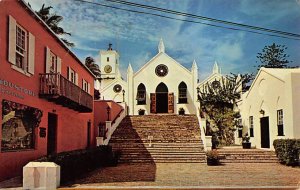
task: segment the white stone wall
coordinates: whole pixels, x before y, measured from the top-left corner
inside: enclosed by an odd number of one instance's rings
[[[294,138],[300,138],[300,100],[300,73],[293,73],[292,72],[291,77],[292,94],[291,96],[293,108],[293,130]]]
[[[124,96],[124,100],[125,102],[127,100],[128,92],[127,86],[128,88],[127,82],[119,78],[120,79],[108,80],[102,80],[101,85],[102,88],[100,88],[101,99],[108,100],[112,100],[116,102],[123,102],[123,95],[122,90],[125,90]],[[118,84],[121,85],[122,89],[121,92],[117,93],[113,91],[114,86]]]
[[[254,120],[254,137],[251,137],[251,143],[258,148],[261,148],[261,134],[260,117],[269,117],[270,148],[274,150],[273,144],[273,140],[281,138],[292,138],[299,137],[300,131],[297,127],[297,125],[300,121],[299,117],[300,109],[299,101],[295,100],[300,96],[299,84],[300,78],[300,73],[295,74],[291,75],[292,74],[286,72],[282,72],[282,76],[278,77],[272,74],[272,70],[266,69],[261,69],[253,82],[251,87],[249,91],[244,97],[243,102],[241,108],[241,113],[244,126],[248,127],[249,132],[249,116],[253,116]],[[283,109],[283,114],[284,136],[278,136],[277,119],[277,110]],[[262,115],[259,110],[264,110],[265,113]]]

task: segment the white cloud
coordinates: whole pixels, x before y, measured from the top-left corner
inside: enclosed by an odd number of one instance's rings
[[[226,42],[221,44],[215,49],[216,53],[216,56],[221,59],[226,59],[228,61],[233,62],[241,59],[243,55],[243,53],[241,45],[238,43],[230,43]]]

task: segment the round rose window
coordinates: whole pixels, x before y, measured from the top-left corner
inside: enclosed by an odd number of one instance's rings
[[[157,76],[162,77],[166,76],[168,73],[168,67],[166,65],[160,64],[162,65],[158,65],[155,70],[155,72]]]
[[[118,84],[116,84],[113,89],[114,91],[114,92],[118,93],[121,92],[122,88],[122,86]]]

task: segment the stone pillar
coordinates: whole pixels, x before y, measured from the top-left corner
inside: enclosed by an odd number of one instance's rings
[[[25,166],[23,168],[23,189],[29,189],[33,190],[40,189],[55,190],[60,184],[60,166],[52,162],[30,162]]]
[[[96,137],[96,146],[104,145],[103,137]]]
[[[212,136],[205,136],[205,145],[207,150],[211,150],[212,146]]]

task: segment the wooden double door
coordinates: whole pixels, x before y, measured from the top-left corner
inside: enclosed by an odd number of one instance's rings
[[[151,101],[150,109],[151,113],[174,113],[174,93],[160,92],[158,93],[150,93],[150,97]]]

